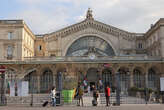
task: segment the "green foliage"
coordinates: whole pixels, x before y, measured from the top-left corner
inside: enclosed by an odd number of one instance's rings
[[[151,93],[155,91],[150,88],[148,88],[148,92]]]
[[[138,92],[144,92],[145,90],[145,88],[138,88]]]
[[[129,91],[136,92],[139,90],[137,87],[131,87],[129,90]]]
[[[129,91],[136,92],[145,92],[145,89],[148,89],[146,90],[150,93],[154,92],[154,90],[150,88],[144,88],[131,87],[129,90]]]

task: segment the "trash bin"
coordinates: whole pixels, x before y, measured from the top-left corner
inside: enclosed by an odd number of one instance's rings
[[[69,103],[73,102],[72,101],[74,90],[63,90],[62,93],[63,99],[64,97],[64,102]]]
[[[56,105],[61,105],[61,99],[60,101],[61,96],[60,95],[60,91],[57,91],[56,94]]]

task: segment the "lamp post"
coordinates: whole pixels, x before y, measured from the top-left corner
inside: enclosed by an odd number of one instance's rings
[[[18,77],[15,75],[15,96],[18,96],[18,92],[17,94],[18,90],[18,83],[16,78]]]
[[[33,89],[34,85],[33,87],[34,82],[33,84],[33,78],[31,76],[31,79],[29,75],[29,82],[31,85],[30,84],[31,88],[31,100],[30,105],[32,108],[33,104]]]

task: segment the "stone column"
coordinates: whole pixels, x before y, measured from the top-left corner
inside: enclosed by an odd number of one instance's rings
[[[163,59],[164,57],[164,35],[163,37],[164,33],[164,27],[160,27],[160,33],[159,37],[158,35],[161,46],[160,48],[161,50],[160,49],[161,52],[160,53]]]
[[[132,66],[131,68],[130,66],[128,74],[130,79],[129,80],[130,82],[129,87],[133,87],[134,85],[133,70]]]
[[[53,86],[57,87],[56,86],[56,74],[53,74]]]
[[[113,72],[112,70],[113,82],[113,86],[116,87],[117,86],[116,77],[117,68],[114,67],[112,68]]]
[[[40,75],[35,76],[37,77],[37,81],[38,87],[37,88],[37,92],[40,93]]]
[[[145,87],[148,88],[148,73],[146,71],[145,76]]]
[[[129,72],[130,76],[130,87],[133,87],[134,85],[134,81],[133,72],[131,72],[133,71]]]

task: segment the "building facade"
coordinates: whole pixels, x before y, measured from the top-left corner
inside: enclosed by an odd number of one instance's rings
[[[93,18],[92,11],[88,9],[85,20],[73,25],[64,28],[55,32],[49,33],[42,35],[34,35],[32,31],[28,27],[23,20],[0,20],[0,65],[4,65],[6,68],[6,79],[18,81],[19,80],[26,80],[30,82],[29,87],[30,91],[37,93],[43,93],[50,89],[54,85],[58,87],[59,79],[59,74],[62,74],[63,78],[63,87],[65,86],[64,84],[68,84],[72,81],[76,82],[83,81],[85,77],[89,85],[97,85],[98,80],[101,79],[104,85],[109,85],[115,88],[116,84],[115,76],[118,71],[120,73],[120,77],[121,91],[127,92],[130,87],[135,87],[142,88],[147,87],[156,90],[160,88],[160,77],[164,76],[164,19],[162,18],[157,22],[145,33],[133,33],[125,31],[104,23],[97,21]]]

